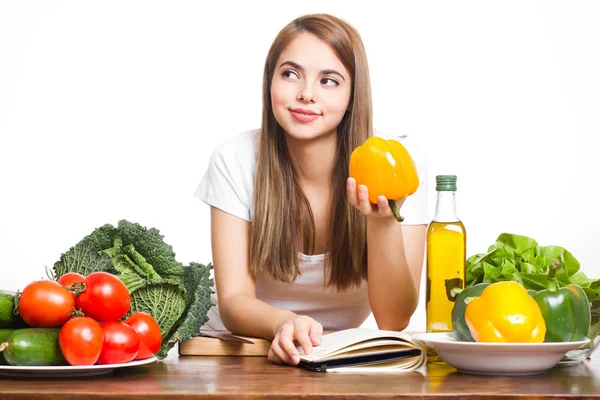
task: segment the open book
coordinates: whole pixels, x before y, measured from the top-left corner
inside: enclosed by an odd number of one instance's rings
[[[410,371],[421,367],[426,361],[426,350],[420,342],[412,338],[409,334],[402,332],[369,329],[365,328],[354,328],[323,335],[319,346],[314,346],[311,354],[306,355],[299,345],[298,349],[300,354],[300,366],[315,371],[326,372],[372,372],[395,371]]]

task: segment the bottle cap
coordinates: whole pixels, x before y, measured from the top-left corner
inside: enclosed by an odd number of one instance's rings
[[[454,191],[458,190],[456,185],[457,179],[456,175],[439,175],[437,176],[436,177],[436,191]]]

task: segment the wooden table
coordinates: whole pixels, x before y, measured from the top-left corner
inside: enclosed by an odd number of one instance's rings
[[[313,399],[443,399],[447,398],[462,399],[494,398],[501,399],[577,399],[600,398],[600,355],[591,361],[569,366],[558,366],[541,375],[521,377],[481,376],[460,373],[446,364],[429,364],[416,372],[377,374],[343,374],[310,372],[299,368],[273,365],[262,357],[206,357],[194,356],[178,357],[174,355],[165,360],[146,365],[115,370],[112,375],[92,378],[65,379],[28,379],[0,378],[0,399],[67,399],[145,399],[288,399],[292,398]]]

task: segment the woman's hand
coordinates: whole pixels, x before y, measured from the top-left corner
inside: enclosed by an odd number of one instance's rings
[[[268,355],[268,360],[279,364],[284,363],[296,365],[300,362],[299,354],[294,341],[298,342],[306,355],[311,354],[313,347],[320,344],[323,330],[322,325],[315,320],[307,316],[301,316],[295,315],[282,322],[272,342]]]
[[[392,218],[394,217],[388,202],[388,199],[384,196],[378,196],[376,205],[370,203],[369,199],[368,188],[364,185],[359,185],[357,190],[355,178],[348,178],[347,183],[347,194],[349,203],[357,209],[364,215],[369,217]],[[397,201],[398,208],[400,208],[405,199]]]

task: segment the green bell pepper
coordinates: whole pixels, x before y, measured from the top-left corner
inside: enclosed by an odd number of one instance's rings
[[[559,261],[553,260],[549,270],[548,277],[549,284],[547,290],[538,291],[533,297],[539,306],[546,323],[546,329],[545,342],[564,342],[585,340],[590,328],[591,316],[589,300],[582,288],[574,284],[570,284],[560,288],[557,287],[556,272],[560,265]]]
[[[452,310],[452,322],[455,339],[459,341],[466,341],[473,342],[475,341],[470,332],[470,330],[464,318],[466,307],[465,299],[472,297],[479,297],[485,288],[491,284],[489,283],[479,283],[463,290],[461,290],[457,297]]]

